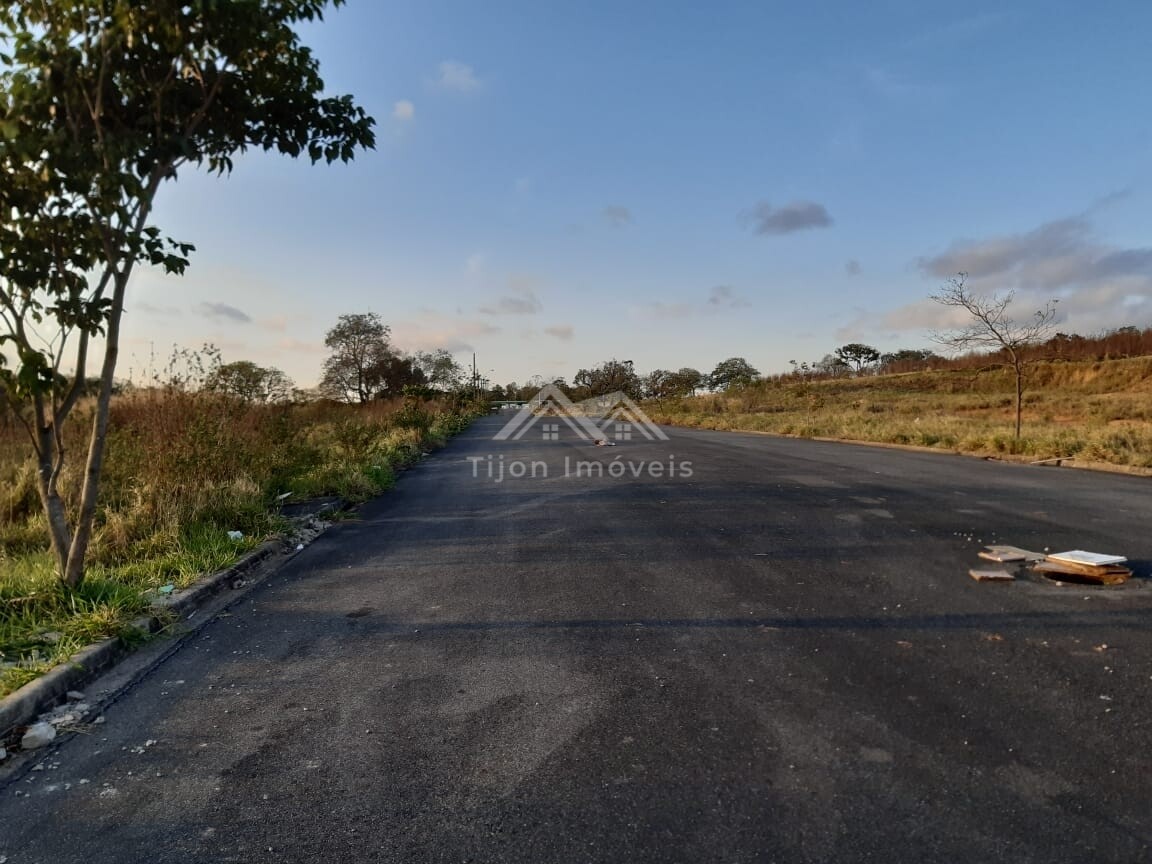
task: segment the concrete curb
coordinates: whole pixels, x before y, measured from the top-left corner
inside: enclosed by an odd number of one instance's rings
[[[118,637],[111,637],[82,649],[64,662],[0,700],[0,742],[16,729],[28,723],[63,700],[69,690],[80,690],[133,649]],[[263,562],[282,548],[282,540],[271,540],[264,543],[225,569],[202,577],[186,589],[167,597],[161,598],[151,605],[156,614],[143,616],[133,621],[132,627],[145,633],[155,633],[167,625],[166,619],[173,615],[184,617],[223,590],[232,580]]]
[[[81,690],[134,649],[118,637],[112,637],[84,648],[43,675],[0,699],[0,745],[20,727],[24,726],[41,714],[64,701],[69,690]],[[133,628],[147,634],[153,634],[169,626],[172,616],[186,619],[224,589],[232,580],[260,564],[282,549],[285,537],[267,541],[225,569],[202,577],[187,588],[170,596],[158,599],[150,605],[156,614],[142,616],[131,623]],[[347,511],[356,506],[341,498],[335,498],[300,520],[305,521]],[[397,467],[398,474],[423,461],[418,456],[412,463]],[[295,556],[299,550],[291,549],[285,556],[285,560]],[[305,545],[315,541],[313,536]]]

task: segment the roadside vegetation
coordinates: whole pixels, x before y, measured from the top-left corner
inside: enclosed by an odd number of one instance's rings
[[[1018,456],[1034,460],[1064,458],[1145,469],[1152,468],[1152,357],[1100,360],[1042,360],[1031,363],[1023,399],[1021,433],[1015,434],[1015,370],[989,363],[987,356],[933,369],[898,373],[831,371],[797,371],[702,396],[651,400],[643,405],[654,422],[723,430],[741,430],[920,446],[977,454]]]
[[[219,388],[220,366],[189,372],[203,354],[185,354],[167,383],[122,393],[112,399],[108,445],[98,512],[85,580],[73,589],[61,584],[36,486],[36,465],[29,437],[14,412],[0,414],[0,695],[7,694],[98,638],[127,633],[127,627],[160,594],[185,587],[201,575],[222,568],[286,526],[278,514],[279,498],[289,492],[287,502],[332,495],[357,503],[388,489],[399,471],[467,425],[475,409],[463,396],[421,392],[354,405],[323,400],[270,402],[244,397]],[[78,506],[83,462],[67,465],[58,482],[68,508]],[[79,421],[66,426],[64,448],[83,448],[91,404],[78,405]]]
[[[765,377],[743,357],[728,357],[706,374],[688,367],[639,373],[631,361],[614,359],[577,372],[570,385],[565,379],[536,376],[523,385],[513,383],[490,390],[494,399],[528,400],[543,384],[553,383],[575,402],[620,391],[638,402],[653,421],[670,425],[909,445],[1031,461],[1068,459],[1080,464],[1114,465],[1143,471],[1152,469],[1152,328],[1123,327],[1095,335],[1050,333],[1052,305],[1017,324],[1006,313],[1011,296],[982,296],[967,290],[962,273],[940,295],[969,312],[971,324],[938,336],[937,343],[949,347],[977,346],[984,349],[946,358],[929,348],[907,348],[884,353],[864,343],[848,343],[814,361],[791,361],[790,372]]]

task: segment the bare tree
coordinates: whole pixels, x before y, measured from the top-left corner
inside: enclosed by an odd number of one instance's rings
[[[1014,291],[1009,291],[1002,296],[995,294],[986,295],[975,292],[966,284],[967,274],[961,272],[930,298],[943,306],[960,309],[967,313],[970,319],[968,325],[950,331],[933,333],[932,338],[939,343],[956,350],[987,349],[1004,354],[1015,377],[1015,438],[1020,439],[1022,423],[1022,400],[1026,370],[1029,360],[1026,349],[1051,337],[1054,325],[1057,299],[1050,300],[1027,321],[1018,322],[1009,316],[1008,309],[1014,297]]]

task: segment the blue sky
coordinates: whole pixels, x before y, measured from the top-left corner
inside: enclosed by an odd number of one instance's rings
[[[248,359],[284,369],[304,387],[317,382],[326,330],[342,312],[380,313],[402,349],[446,347],[499,383],[559,375],[614,357],[633,360],[641,371],[688,365],[707,371],[728,356],[743,356],[764,372],[784,371],[790,359],[814,361],[850,340],[887,348],[929,346],[928,331],[950,322],[926,297],[959,269],[982,291],[1017,289],[1024,316],[1047,298],[1059,296],[1063,330],[1087,333],[1122,325],[1152,326],[1152,121],[1147,90],[1152,78],[1152,5],[1145,2],[873,3],[689,2],[644,0],[569,3],[354,0],[305,31],[332,93],[352,92],[378,121],[378,147],[349,166],[318,167],[250,153],[225,180],[187,173],[161,192],[156,224],[199,249],[183,280],[142,272],[131,289],[123,373],[145,367],[148,353],[213,341],[229,360]]]

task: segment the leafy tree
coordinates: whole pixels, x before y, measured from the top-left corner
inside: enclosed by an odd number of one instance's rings
[[[294,31],[299,22],[319,19],[326,8],[344,0],[283,0],[279,2],[189,2],[182,0],[40,0],[0,6],[0,206],[5,217],[0,230],[0,341],[11,348],[16,364],[3,372],[3,385],[18,401],[35,449],[39,492],[60,577],[70,587],[81,581],[95,516],[126,291],[135,266],[139,262],[182,274],[193,246],[169,240],[150,222],[154,199],[161,185],[189,165],[227,175],[236,154],[253,147],[318,161],[350,160],[358,149],[374,146],[373,121],[347,96],[324,98],[318,63]],[[96,336],[103,336],[100,380],[77,507],[68,508],[58,485],[66,461],[61,430],[77,403],[87,374],[89,351]]]
[[[374,313],[343,314],[326,335],[325,343],[331,352],[324,362],[320,389],[323,394],[336,400],[363,404],[375,399],[401,396],[407,388],[427,388],[429,380],[421,366],[419,356],[408,356],[394,348],[390,340],[390,328]],[[437,363],[436,355],[428,355]]]
[[[645,398],[662,398],[671,395],[670,390],[671,371],[657,368],[642,379],[642,393]]]
[[[835,350],[835,356],[844,364],[852,368],[855,372],[860,373],[864,368],[872,366],[880,360],[882,354],[874,347],[861,343],[849,343]]]
[[[573,378],[573,382],[584,398],[598,396],[616,392],[623,392],[633,398],[641,398],[644,387],[639,376],[635,371],[633,361],[623,361],[612,359],[589,369],[580,369]]]
[[[643,385],[644,395],[650,398],[663,398],[693,395],[703,384],[704,376],[697,370],[688,367],[684,367],[677,371],[665,370],[655,370],[644,378]]]
[[[375,370],[377,377],[373,398],[389,398],[402,395],[411,389],[422,391],[427,390],[427,379],[414,358],[393,351],[383,358]]]
[[[1001,352],[1007,359],[1006,365],[1013,369],[1015,380],[1015,437],[1019,440],[1022,424],[1022,401],[1026,369],[1029,359],[1025,349],[1048,339],[1053,331],[1057,300],[1051,300],[1023,324],[1008,316],[1008,310],[1015,293],[1009,290],[1004,296],[979,294],[967,286],[965,273],[959,273],[936,295],[931,295],[931,299],[947,307],[963,310],[969,317],[969,324],[958,329],[933,335],[937,342],[957,350],[983,348]]]
[[[929,349],[900,349],[894,352],[881,354],[880,363],[883,368],[888,368],[900,364],[905,364],[909,366],[921,366],[942,359],[933,351]]]
[[[743,358],[733,357],[719,363],[708,377],[708,383],[711,388],[717,390],[726,390],[734,387],[745,386],[753,382],[759,377],[760,373]]]
[[[829,354],[824,356],[821,360],[815,363],[813,367],[817,372],[828,375],[835,376],[843,375],[849,372],[851,368],[848,363],[839,356],[835,354]]]
[[[329,397],[342,401],[368,403],[380,392],[386,368],[394,354],[390,341],[390,328],[374,313],[340,315],[336,324],[326,333],[325,344],[331,353],[324,363],[320,389]]]
[[[696,395],[697,391],[706,385],[706,376],[697,369],[690,367],[681,367],[673,376],[672,383],[676,396],[691,396]]]
[[[812,371],[812,370],[808,362],[802,362],[798,363],[795,359],[787,361],[793,368],[791,374],[795,376],[803,378],[808,376]]]
[[[457,389],[463,381],[465,376],[465,371],[461,365],[455,361],[451,353],[444,349],[438,349],[432,352],[416,352],[413,356],[414,364],[421,372],[430,387],[446,391]]]
[[[229,394],[244,402],[251,403],[285,402],[293,397],[294,382],[282,371],[273,367],[262,367],[250,361],[237,361],[219,366],[211,371],[204,385],[205,390]]]

